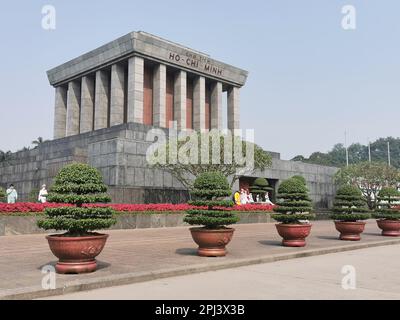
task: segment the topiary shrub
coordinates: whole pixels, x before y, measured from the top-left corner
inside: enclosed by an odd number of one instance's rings
[[[312,202],[308,195],[308,190],[305,184],[298,180],[299,179],[290,178],[281,183],[278,189],[278,206],[272,209],[278,213],[271,215],[272,218],[285,224],[297,224],[302,223],[302,220],[310,220],[316,217],[311,213],[312,209]]]
[[[400,193],[397,189],[389,187],[385,187],[380,190],[378,196],[378,207],[372,215],[374,218],[379,219],[396,220],[400,220],[400,210],[393,208],[393,202],[396,202],[400,200]]]
[[[52,229],[59,230],[67,230],[66,235],[71,236],[82,236],[89,235],[90,231],[108,228],[117,222],[113,216],[114,211],[108,207],[83,207],[83,204],[90,203],[103,203],[110,202],[111,198],[106,194],[107,186],[103,184],[102,177],[98,170],[85,164],[74,163],[61,169],[55,179],[54,186],[49,190],[48,202],[74,204],[75,206],[69,207],[47,208],[45,210],[46,218],[38,221],[38,226],[46,230]]]
[[[305,185],[306,185],[306,180],[303,176],[297,175],[295,175],[291,178],[294,179],[295,179],[299,181]]]
[[[191,205],[202,207],[206,206],[207,209],[200,208],[196,209],[188,210],[187,214],[184,218],[185,222],[191,225],[202,225],[207,229],[218,229],[223,228],[227,225],[236,223],[239,219],[233,212],[224,210],[220,207],[232,207],[235,203],[230,200],[224,200],[220,199],[231,195],[231,190],[228,182],[225,176],[220,172],[214,171],[200,174],[195,180],[192,190],[190,192],[192,196],[197,199],[187,202]]]
[[[349,221],[354,222],[358,220],[365,220],[370,218],[369,210],[366,205],[366,202],[362,196],[361,192],[356,186],[346,185],[339,188],[336,194],[335,200],[333,206],[334,214],[330,215],[331,219],[342,221]]]
[[[264,197],[267,192],[273,190],[273,188],[269,186],[267,179],[263,178],[256,178],[252,186],[250,188],[251,193]]]

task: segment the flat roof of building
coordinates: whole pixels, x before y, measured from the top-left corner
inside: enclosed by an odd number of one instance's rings
[[[162,63],[180,69],[225,83],[240,87],[244,85],[248,76],[248,72],[244,70],[222,62],[212,59],[209,55],[148,33],[142,31],[132,32],[54,68],[46,72],[51,85],[58,86],[96,71],[133,56],[140,56],[146,59]]]

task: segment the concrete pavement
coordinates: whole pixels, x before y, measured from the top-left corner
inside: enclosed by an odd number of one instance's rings
[[[56,275],[56,289],[47,289],[42,287],[42,266],[55,264],[56,259],[50,251],[43,235],[0,236],[0,299],[29,299],[113,286],[122,285],[188,274],[289,259],[391,244],[400,244],[400,239],[382,237],[375,221],[369,220],[362,241],[358,242],[339,241],[332,221],[314,221],[311,235],[307,238],[308,245],[304,248],[289,248],[281,246],[281,241],[273,223],[244,225],[235,225],[236,230],[232,242],[228,245],[229,255],[221,258],[205,258],[196,256],[196,247],[187,227],[127,230],[109,230],[110,237],[105,248],[99,257],[99,269],[94,273],[82,275]]]
[[[51,299],[123,299],[147,300],[145,299],[162,300],[209,300],[285,299],[400,299],[400,279],[397,275],[400,268],[400,245],[377,247],[310,257],[235,268],[156,280],[147,282],[52,297]],[[349,270],[354,267],[355,274],[354,282],[348,280]],[[346,289],[342,287],[343,277]]]

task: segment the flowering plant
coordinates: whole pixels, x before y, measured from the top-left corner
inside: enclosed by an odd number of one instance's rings
[[[196,207],[188,204],[175,204],[161,203],[159,204],[84,204],[83,207],[110,207],[118,212],[177,212],[189,210]],[[43,213],[44,209],[49,208],[53,208],[69,206],[73,206],[72,204],[62,203],[39,203],[22,202],[13,204],[0,203],[0,213]],[[255,212],[260,211],[267,212],[271,211],[276,206],[272,205],[248,204],[244,205],[236,205],[232,207],[224,207],[223,210],[246,212]]]

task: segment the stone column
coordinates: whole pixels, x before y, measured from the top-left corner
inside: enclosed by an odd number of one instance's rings
[[[154,69],[153,86],[153,122],[154,126],[162,127],[166,127],[166,70],[166,66],[162,64],[158,64]]]
[[[212,84],[211,89],[211,129],[222,129],[222,83],[220,82],[216,82]]]
[[[80,83],[77,81],[72,81],[68,83],[67,106],[67,111],[66,132],[66,136],[70,136],[79,134],[80,114]]]
[[[239,94],[239,88],[235,87],[231,87],[228,91],[228,109],[228,118],[228,129],[232,130],[236,129],[240,129],[240,121]]]
[[[55,97],[54,120],[54,139],[64,138],[66,134],[66,128],[67,106],[67,88],[60,86],[55,88]]]
[[[87,76],[83,76],[81,84],[81,108],[80,129],[80,133],[89,132],[93,130],[93,125],[94,103],[94,96],[95,92],[94,83],[94,78]]]
[[[186,106],[187,100],[186,102],[187,90],[187,75],[185,71],[178,71],[175,76],[174,89],[174,113],[175,119],[174,119],[177,123],[177,130],[186,129]]]
[[[200,130],[205,129],[205,78],[201,76],[197,76],[194,81],[193,100],[193,125],[195,130]]]
[[[100,70],[96,72],[95,95],[95,109],[94,126],[94,130],[102,129],[107,128],[108,124],[108,113],[109,95],[108,97],[109,89],[109,77],[108,72]]]
[[[110,126],[113,126],[124,123],[124,90],[125,74],[123,66],[116,64],[112,66],[111,73],[111,85],[110,108]]]
[[[144,78],[144,59],[140,57],[131,57],[128,62],[128,81],[127,104],[127,122],[143,123],[143,116]]]

